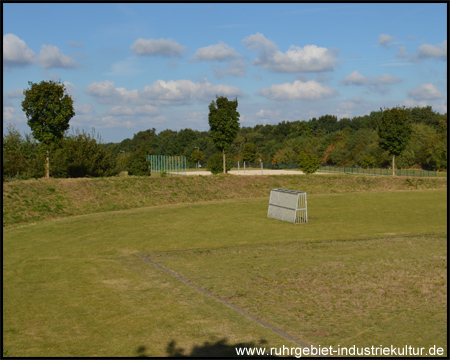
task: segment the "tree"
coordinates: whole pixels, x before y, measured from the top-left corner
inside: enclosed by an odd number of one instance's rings
[[[257,148],[255,144],[251,143],[245,143],[243,147],[243,161],[250,163],[255,161],[257,156]]]
[[[48,81],[50,82],[43,81],[40,83],[27,82],[32,87],[24,91],[25,98],[22,103],[22,108],[25,113],[34,138],[45,145],[47,152],[46,177],[49,178],[49,148],[50,144],[57,142],[62,138],[65,132],[69,127],[69,121],[75,115],[72,98],[64,92],[66,91],[64,84]]]
[[[191,156],[191,161],[196,163],[198,168],[198,163],[204,160],[205,156],[199,149],[195,149],[192,153]]]
[[[238,101],[237,99],[230,101],[225,97],[216,97],[216,101],[212,101],[209,106],[209,116],[208,116],[210,128],[210,135],[217,149],[222,152],[223,162],[223,173],[226,173],[226,160],[225,149],[228,148],[235,138],[239,130],[239,117],[240,115],[237,111]]]
[[[317,171],[320,167],[320,160],[317,156],[306,151],[303,151],[298,157],[298,165],[299,167],[304,173],[308,175],[313,173]]]
[[[381,148],[389,152],[392,157],[392,164],[393,176],[395,176],[395,156],[399,156],[406,147],[410,138],[411,132],[411,126],[408,119],[408,111],[403,107],[395,107],[391,109],[385,109],[381,114],[381,118],[378,126],[379,144]]]

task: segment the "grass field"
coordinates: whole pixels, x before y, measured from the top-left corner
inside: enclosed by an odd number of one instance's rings
[[[446,348],[447,338],[447,190],[385,191],[367,192],[335,192],[308,194],[309,224],[294,225],[266,217],[268,197],[165,205],[58,218],[11,225],[3,229],[3,343],[8,356],[234,356],[234,346],[297,346],[276,333],[141,259],[137,254],[142,254],[180,275],[195,285],[283,331],[303,343],[316,345],[399,346],[409,345],[426,347],[431,344]]]

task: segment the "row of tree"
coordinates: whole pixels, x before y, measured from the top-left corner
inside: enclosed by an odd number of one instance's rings
[[[229,100],[225,97],[218,97],[209,104],[209,131],[198,131],[189,129],[161,131],[158,135],[154,128],[138,132],[132,139],[126,139],[119,143],[102,144],[100,136],[77,131],[68,134],[69,121],[75,114],[72,100],[61,83],[43,81],[39,84],[29,83],[32,87],[24,92],[25,100],[21,103],[33,134],[23,136],[10,124],[3,136],[3,178],[36,178],[51,174],[55,177],[110,176],[126,171],[132,175],[149,175],[146,154],[167,155],[185,155],[191,162],[191,166],[204,161],[210,162],[208,167],[217,172],[220,156],[224,173],[235,161],[251,163],[258,160],[276,166],[293,163],[321,164],[372,167],[386,167],[394,165],[401,168],[419,168],[431,170],[447,170],[447,114],[442,115],[433,111],[431,107],[397,108],[374,111],[368,115],[338,120],[335,115],[326,115],[306,121],[283,121],[276,125],[259,125],[239,128],[238,100]]]
[[[71,134],[67,134],[61,139],[47,146],[37,141],[30,135],[26,133],[24,137],[9,123],[7,129],[3,136],[2,169],[3,180],[41,178],[47,175],[48,168],[52,177],[59,178],[93,177],[112,176],[117,175],[120,170],[115,156],[108,152],[101,143],[101,138],[93,130],[92,134],[76,130]]]
[[[335,115],[326,115],[306,121],[283,121],[276,125],[257,125],[253,127],[243,127],[238,130],[234,140],[222,150],[234,161],[252,163],[261,159],[264,163],[281,167],[285,164],[298,163],[298,157],[303,151],[319,157],[321,164],[328,165],[374,167],[392,167],[392,155],[395,155],[395,167],[400,168],[411,168],[433,170],[447,170],[447,114],[442,115],[435,112],[429,106],[406,109],[397,108],[374,111],[367,115],[338,120]],[[184,155],[192,162],[191,167],[203,158],[203,164],[219,150],[210,135],[211,131],[197,131],[189,129],[183,129],[179,131],[165,130],[156,135],[155,129],[138,132],[132,139],[126,139],[120,143],[109,143],[103,146],[118,158],[122,170],[126,169],[132,158],[134,164],[140,164],[146,153],[164,155]],[[393,133],[391,128],[382,125],[383,111],[386,119],[395,110],[391,117],[400,117],[402,123],[396,136],[402,138],[400,142],[405,147],[389,146],[386,139],[384,148],[380,135],[388,139]],[[141,169],[145,171],[144,164]]]

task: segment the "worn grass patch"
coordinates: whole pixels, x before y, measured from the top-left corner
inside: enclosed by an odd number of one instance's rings
[[[307,343],[325,347],[331,345],[367,347],[382,345],[400,347],[407,345],[427,348],[437,345],[446,349],[447,337],[447,285],[446,235],[381,238],[356,241],[331,241],[219,249],[199,251],[198,250],[150,255],[154,260],[221,298]]]

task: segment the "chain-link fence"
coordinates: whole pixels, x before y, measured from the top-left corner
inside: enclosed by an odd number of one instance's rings
[[[354,166],[321,165],[317,172],[337,173],[369,175],[388,176],[392,176],[392,169],[384,168],[366,168]],[[428,170],[404,169],[395,169],[395,176],[420,177],[438,177],[442,176],[446,177],[446,173]],[[251,162],[253,163],[245,162],[231,162],[232,170],[261,170],[261,162]],[[300,170],[297,163],[275,164],[263,162],[263,169],[284,170],[290,170],[295,169]],[[189,169],[206,169],[207,165],[207,162],[196,163],[188,162],[186,167]]]
[[[330,172],[352,174],[374,175],[383,176],[387,176],[392,175],[392,169],[374,168],[368,168],[348,166],[321,165],[318,171],[321,172]],[[424,177],[437,177],[439,172],[435,171],[423,170],[407,169],[395,169],[395,176]]]

